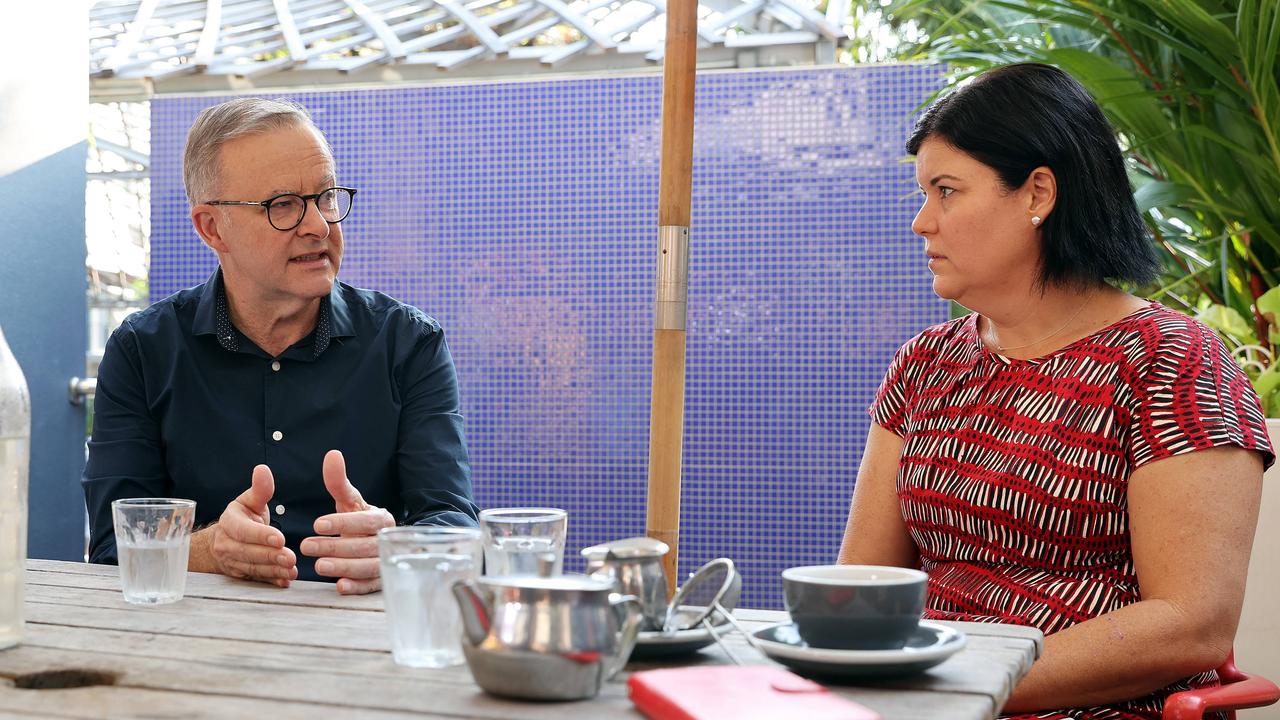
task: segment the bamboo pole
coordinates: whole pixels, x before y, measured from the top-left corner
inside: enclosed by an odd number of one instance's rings
[[[670,546],[664,562],[669,594],[674,592],[677,579],[685,373],[685,332],[687,299],[696,51],[697,0],[668,0],[664,59],[658,239],[658,275],[655,304],[646,533]]]

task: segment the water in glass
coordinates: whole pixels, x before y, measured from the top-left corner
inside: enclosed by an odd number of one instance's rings
[[[549,576],[561,574],[562,558],[554,538],[537,536],[510,536],[495,538],[491,541],[497,546],[485,546],[486,575],[504,575],[527,574]]]
[[[123,595],[127,602],[141,604],[162,604],[175,602],[182,599],[185,589],[190,539],[189,534],[179,538],[167,539],[117,540],[118,559],[120,564]]]
[[[471,555],[426,552],[392,556],[382,564],[383,595],[389,622],[393,656],[397,664],[415,667],[445,667],[464,662],[461,646],[461,620],[456,602],[451,592],[452,585],[459,580],[476,577],[477,569]]]

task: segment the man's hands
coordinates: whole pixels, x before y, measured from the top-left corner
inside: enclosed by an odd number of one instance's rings
[[[215,524],[193,534],[188,569],[199,572],[211,572],[288,587],[298,576],[296,555],[286,546],[282,532],[270,525],[268,504],[274,494],[274,479],[267,465],[257,465],[253,471],[251,487],[229,504]],[[336,589],[343,594],[363,594],[381,590],[376,534],[379,529],[396,525],[389,511],[368,505],[347,478],[344,458],[338,450],[331,450],[325,456],[322,468],[325,487],[334,500],[336,512],[316,519],[314,528],[317,535],[303,540],[300,548],[304,554],[317,558],[316,571],[319,575],[339,578]]]
[[[364,594],[381,590],[376,534],[381,528],[395,526],[395,520],[387,510],[368,505],[347,478],[344,458],[339,450],[331,450],[325,456],[323,463],[323,478],[326,488],[335,501],[335,513],[318,517],[314,524],[316,535],[303,540],[300,550],[306,555],[318,558],[315,567],[319,575],[339,578],[337,588],[340,594]]]
[[[190,570],[212,571],[233,577],[272,583],[285,588],[297,577],[296,557],[292,550],[285,547],[285,538],[279,530],[269,525],[268,504],[274,493],[274,479],[267,465],[258,465],[253,470],[251,487],[230,503],[216,523],[193,536]]]

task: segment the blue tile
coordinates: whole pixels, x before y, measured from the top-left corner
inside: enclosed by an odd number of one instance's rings
[[[478,501],[482,506],[553,505],[569,509],[571,549],[644,530],[661,89],[661,77],[649,75],[288,94],[311,110],[334,146],[342,182],[360,189],[355,210],[344,225],[347,244],[341,279],[412,302],[443,322],[458,367]],[[895,348],[919,329],[947,318],[948,307],[932,295],[921,243],[908,229],[918,202],[902,146],[922,102],[941,84],[941,67],[919,65],[710,72],[698,77],[681,548],[681,574],[718,555],[735,558],[745,575],[743,606],[780,607],[780,571],[787,566],[834,561],[869,421],[865,410]],[[181,148],[194,114],[223,97],[163,97],[152,100],[152,290],[157,298],[205,280],[216,260],[191,230],[181,178]]]

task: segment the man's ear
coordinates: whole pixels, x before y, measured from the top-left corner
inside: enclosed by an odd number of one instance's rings
[[[192,207],[190,216],[195,230],[205,244],[218,253],[223,253],[229,250],[220,233],[229,225],[230,218],[217,207],[206,204],[200,204]]]
[[[1030,193],[1030,203],[1028,209],[1031,215],[1038,216],[1043,219],[1047,219],[1052,212],[1056,204],[1057,188],[1056,177],[1052,169],[1046,166],[1042,166],[1033,170],[1024,184],[1024,189]]]

